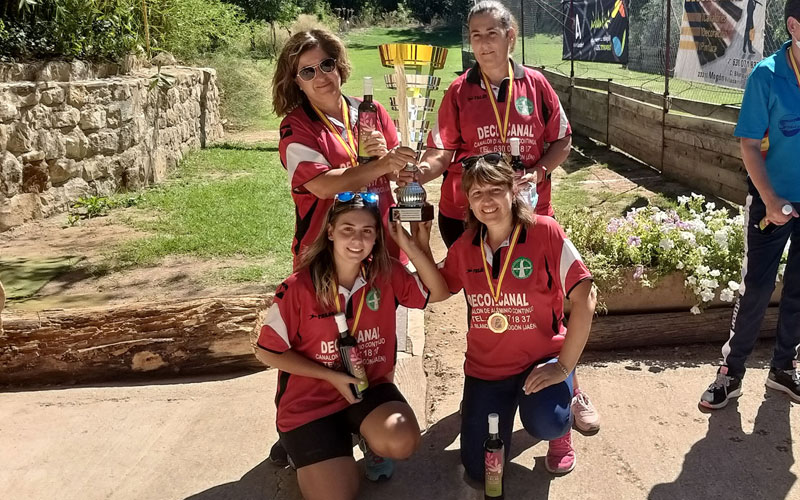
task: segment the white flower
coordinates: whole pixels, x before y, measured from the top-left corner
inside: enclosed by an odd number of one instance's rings
[[[736,282],[732,281],[729,281],[728,284],[728,288],[732,291],[738,291],[740,287],[740,284]]]
[[[690,276],[686,278],[686,282],[690,285],[693,286],[697,284],[697,280],[695,276]]]
[[[694,243],[695,241],[695,237],[693,233],[686,231],[681,231],[680,233],[680,237],[685,240],[691,242],[689,243]]]
[[[734,292],[727,288],[723,289],[720,293],[720,299],[723,301],[728,302],[732,302],[734,297]]]
[[[711,269],[707,266],[703,265],[698,265],[696,269],[697,273],[703,275],[708,274],[710,270]]]
[[[709,289],[714,289],[718,287],[718,283],[716,280],[710,279],[701,279],[699,282],[701,287]]]
[[[703,195],[699,194],[693,192],[692,194],[691,192],[691,197],[694,199],[700,199],[704,200],[705,199]]]
[[[682,205],[680,206],[687,204],[690,200],[691,198],[687,196],[678,196],[677,200],[679,205]]]
[[[721,273],[720,272],[720,271],[715,269],[710,271],[710,275],[713,277],[719,277]],[[703,248],[705,247],[700,247]]]
[[[685,266],[683,262],[681,261],[679,261],[676,266],[677,269],[679,270],[684,269]]]
[[[670,250],[674,248],[675,247],[675,243],[671,240],[667,238],[663,238],[665,239],[661,239],[659,243],[659,247],[665,250]]]
[[[708,248],[704,246],[699,246],[698,249],[698,253],[699,251],[700,255],[705,256],[708,252]]]
[[[715,203],[711,202],[709,202],[705,204],[705,207],[707,211],[711,211],[715,209]]]
[[[690,312],[695,315],[700,314],[701,312],[700,308],[696,305],[690,309]]]
[[[711,301],[714,297],[714,292],[711,290],[705,289],[701,291],[700,295],[703,302],[707,302]]]

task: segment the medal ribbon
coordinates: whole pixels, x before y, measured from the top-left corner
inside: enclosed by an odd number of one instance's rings
[[[500,117],[495,96],[492,90],[488,79],[482,70],[481,73],[491,105],[493,109],[499,131],[502,142],[505,144],[507,133],[510,114],[510,106],[513,99],[513,69],[511,64],[509,61],[509,85],[506,97],[506,106],[505,115],[502,124]]]
[[[792,50],[791,46],[788,48],[789,56],[797,81],[799,88],[800,86],[800,69],[798,69],[798,64],[794,57]]]
[[[342,96],[342,108],[343,122],[347,136],[347,142],[346,142],[337,128],[333,125],[325,114],[312,104],[313,108],[325,125],[328,130],[333,134],[343,147],[347,153],[351,162],[351,166],[357,166],[357,149],[354,140],[352,130],[350,126],[349,111],[346,101]]]
[[[355,335],[365,300],[367,286],[362,287],[362,292],[359,304],[357,308],[356,316],[350,329],[351,335]],[[337,313],[341,313],[342,311],[341,305],[339,297],[338,286],[338,281],[336,287],[336,307]],[[363,264],[361,267],[361,275],[366,281],[365,270]]]
[[[486,257],[484,241],[482,240],[480,245],[483,265],[489,288],[495,303],[499,303],[500,292],[503,279],[505,275],[521,230],[521,224],[517,224],[514,228],[510,244],[508,248],[507,254],[500,273],[498,280],[497,288],[495,289],[492,282],[491,275]]]

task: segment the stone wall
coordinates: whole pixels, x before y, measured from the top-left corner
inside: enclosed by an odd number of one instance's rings
[[[128,75],[91,80],[81,80],[74,77],[99,74],[91,71],[75,72],[72,62],[68,69],[53,69],[53,65],[33,71],[10,67],[0,68],[0,76],[7,81],[0,83],[0,232],[30,220],[67,210],[70,202],[87,195],[107,195],[119,190],[134,190],[163,179],[168,169],[176,165],[186,152],[223,136],[215,70],[180,67],[162,67],[161,73],[172,77],[171,85],[159,88],[152,85],[156,69],[140,70]],[[32,74],[36,77],[47,76],[67,81],[30,81],[21,79]]]

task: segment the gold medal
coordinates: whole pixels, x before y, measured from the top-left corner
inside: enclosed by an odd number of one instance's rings
[[[509,323],[508,319],[503,313],[495,312],[489,316],[488,321],[488,328],[494,333],[501,333],[505,332],[508,328]]]

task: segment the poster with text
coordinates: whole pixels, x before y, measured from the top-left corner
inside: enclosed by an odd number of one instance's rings
[[[627,45],[629,25],[628,21],[626,0],[562,0],[562,7],[566,21],[564,27],[562,59],[626,64],[628,60],[628,50]]]
[[[765,13],[765,0],[685,0],[681,28],[680,41],[674,75],[679,78],[710,83],[737,88],[744,88],[747,77],[754,66],[763,58]]]

